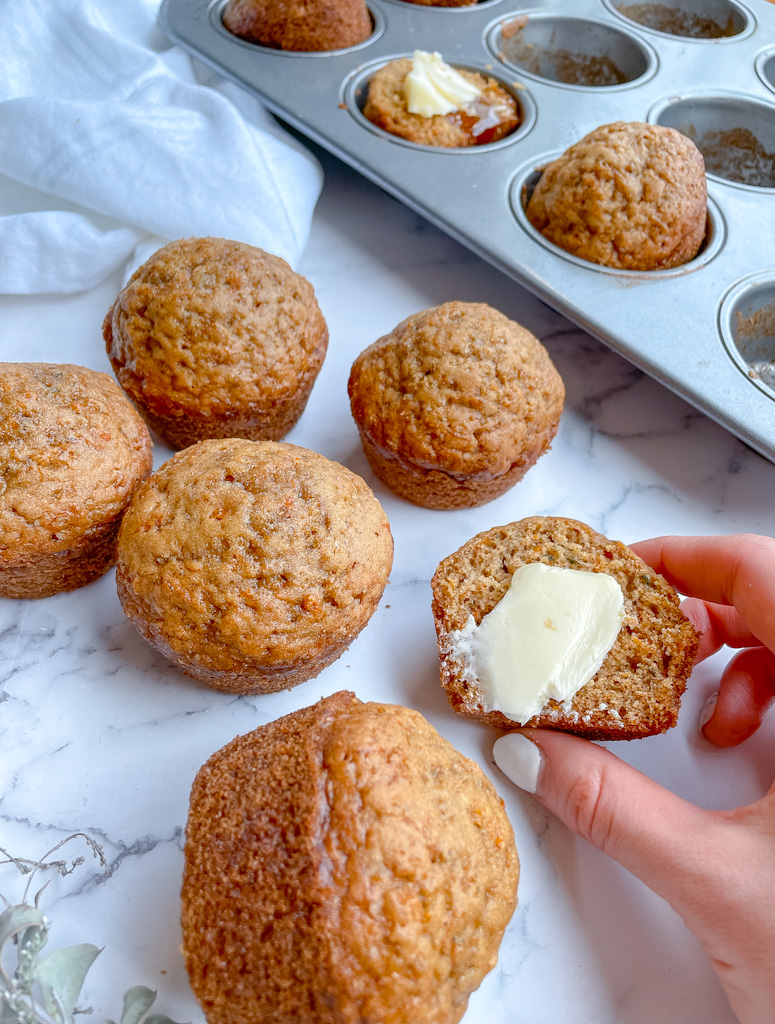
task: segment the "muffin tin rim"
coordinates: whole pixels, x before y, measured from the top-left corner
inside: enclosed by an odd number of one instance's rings
[[[493,41],[493,37],[508,15],[502,15],[486,25],[482,32],[482,40],[485,48],[495,60],[515,73],[549,86],[569,90],[617,92],[639,87],[652,79],[659,69],[660,62],[658,53],[649,41],[638,37],[637,33],[606,20],[599,20],[589,17],[541,8],[523,8],[510,12],[510,17],[539,17],[542,21],[550,18],[583,21],[609,29],[630,39],[643,49],[647,59],[647,70],[635,79],[620,84],[604,86],[588,86],[562,82],[533,73],[508,60],[496,47]]]
[[[620,13],[616,5],[616,0],[600,0],[603,6],[611,12],[616,19],[639,26],[637,30],[657,35],[664,40],[671,40],[678,43],[727,45],[747,38],[755,32],[758,25],[758,20],[751,9],[737,0],[726,0],[729,5],[737,9],[746,19],[746,26],[741,32],[731,36],[713,37],[713,38],[678,35],[651,28],[640,24]]]
[[[775,93],[775,80],[771,80],[765,75],[764,68],[770,59],[775,61],[775,44],[761,51],[757,56],[754,62],[754,66],[758,76],[766,88]]]
[[[537,118],[537,104],[527,88],[517,89],[512,82],[507,81],[503,73],[486,65],[461,61],[450,64],[455,68],[470,70],[494,79],[517,100],[522,113],[522,120],[514,131],[496,142],[464,147],[446,147],[417,143],[393,134],[376,125],[364,116],[356,98],[358,87],[366,84],[377,70],[396,60],[411,57],[411,53],[405,52],[376,58],[353,69],[344,78],[340,87],[341,102],[345,104],[348,112],[358,124],[385,140],[414,150],[449,155],[481,154],[485,151],[499,150],[525,138],[532,129]]]

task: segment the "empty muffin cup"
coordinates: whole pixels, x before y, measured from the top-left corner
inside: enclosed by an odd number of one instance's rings
[[[545,12],[518,14],[501,20],[491,27],[487,34],[487,44],[495,57],[521,72],[559,85],[584,88],[610,88],[642,81],[653,74],[657,66],[656,54],[649,46],[618,28],[588,19]]]

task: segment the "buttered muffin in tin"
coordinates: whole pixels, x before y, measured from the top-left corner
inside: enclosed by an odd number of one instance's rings
[[[549,447],[557,430],[565,395],[564,385],[545,348],[528,330],[484,303],[449,302],[411,316],[360,354],[351,370],[348,387],[352,411],[367,458],[378,478],[399,495],[424,507],[444,509],[470,507],[488,502],[511,488]]]
[[[242,38],[270,48],[304,52],[325,51],[354,46],[366,40],[372,34],[372,22],[365,0],[307,0],[302,4],[289,0],[229,0],[223,12],[223,23],[230,32]]]
[[[121,518],[137,485],[152,471],[151,440],[147,427],[115,382],[106,374],[72,364],[0,362],[0,598],[40,598],[81,587],[105,573],[115,562],[116,540]]]
[[[640,271],[673,268],[684,264],[696,257],[706,234],[707,190],[703,156],[691,140],[674,129],[638,122],[618,122],[595,129],[544,168],[526,206],[526,217],[540,233],[557,246],[582,259],[608,267]]]
[[[327,351],[328,331],[310,283],[280,258],[244,243],[217,238],[190,238],[172,242],[158,251],[134,273],[105,318],[103,329],[108,354],[119,383],[157,434],[175,450],[213,437],[242,437],[254,440],[281,439],[300,418]]]
[[[185,672],[216,688],[237,693],[263,693],[289,688],[315,675],[341,655],[366,624],[380,601],[392,564],[393,542],[385,512],[365,482],[346,468],[302,447],[272,442],[227,439],[203,441],[173,456],[138,490],[125,516],[118,542],[117,585],[123,609],[144,637]]]
[[[515,131],[521,120],[521,113],[515,98],[493,78],[467,69],[458,70],[445,63],[439,53],[417,50],[412,57],[394,60],[379,69],[370,80],[363,114],[371,122],[388,133],[417,144],[449,148],[468,147],[496,142]]]
[[[192,790],[186,834],[182,903],[183,953],[191,984],[210,1024],[262,1024],[292,1021],[305,1024],[456,1024],[465,1012],[469,997],[496,963],[500,941],[516,906],[519,866],[512,828],[494,787],[477,765],[460,754],[416,711],[394,705],[359,702],[352,693],[341,692],[236,739],[214,754],[198,773]]]

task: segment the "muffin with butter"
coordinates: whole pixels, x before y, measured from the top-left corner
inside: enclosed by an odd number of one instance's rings
[[[368,120],[386,132],[417,144],[451,148],[460,148],[496,142],[515,131],[521,122],[521,112],[516,98],[493,78],[467,69],[457,70],[446,64],[439,53],[416,50],[411,58],[400,58],[390,62],[378,70],[370,81],[363,113]]]
[[[621,542],[611,540],[574,519],[534,517],[481,533],[441,562],[432,580],[434,617],[437,631],[442,685],[455,712],[508,731],[525,726],[563,730],[597,740],[632,739],[661,733],[676,724],[681,698],[699,646],[699,637],[681,609],[675,589]]]

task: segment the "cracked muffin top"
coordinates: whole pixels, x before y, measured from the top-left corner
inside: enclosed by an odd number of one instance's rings
[[[360,354],[352,367],[349,389],[353,415],[359,427],[375,446],[415,466],[461,475],[505,473],[528,449],[547,446],[555,432],[564,401],[564,386],[546,350],[530,332],[485,303],[450,302],[411,316]]]
[[[82,540],[88,532],[120,516],[136,486],[151,471],[151,442],[146,426],[114,381],[106,374],[71,364],[27,363],[0,363],[0,560],[17,559],[23,551],[32,554],[67,550]]]
[[[228,417],[251,409],[268,410],[314,382],[326,352],[328,332],[310,283],[280,258],[244,243],[216,238],[190,238],[172,242],[158,251],[134,273],[107,315],[103,328],[110,359],[119,382],[134,402],[160,416]]]
[[[379,600],[392,564],[392,539],[387,518],[367,484],[346,468],[304,448],[287,444],[230,439],[204,441],[174,455],[139,489],[126,514],[119,537],[117,577],[122,602],[131,618],[141,618],[158,646],[190,657],[206,669],[229,672],[254,663],[264,668],[290,666],[353,637],[366,624]]]
[[[359,702],[351,693],[341,692],[231,741],[202,767],[193,785],[185,846],[186,863],[182,890],[184,955],[192,986],[211,1024],[256,1024],[270,1020],[294,1020],[304,1024],[356,1024],[361,1021],[425,1024],[453,1024],[463,1016],[470,994],[495,965],[501,938],[515,906],[519,866],[511,826],[495,790],[478,766],[457,752],[419,713],[401,706]]]
[[[680,266],[695,257],[706,235],[707,191],[703,156],[692,141],[674,129],[642,123],[618,122],[601,127],[588,134],[545,168],[529,200],[525,214],[536,229],[557,246],[585,260],[613,268],[632,270],[652,270]]]

